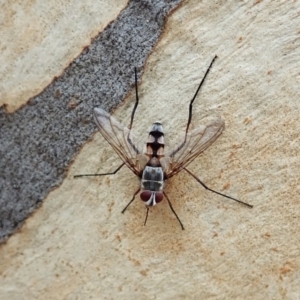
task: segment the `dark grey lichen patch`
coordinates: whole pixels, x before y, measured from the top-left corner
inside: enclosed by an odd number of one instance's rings
[[[162,32],[167,14],[182,1],[154,0],[141,1],[135,0],[130,3],[114,22],[110,24],[74,62],[68,67],[66,71],[42,92],[13,114],[6,114],[4,106],[0,110],[0,241],[4,241],[42,201],[52,188],[60,184],[65,176],[67,168],[80,148],[92,135],[97,130],[92,120],[92,108],[99,105],[109,111],[123,100],[134,85],[133,66],[137,67],[140,73],[143,65]]]

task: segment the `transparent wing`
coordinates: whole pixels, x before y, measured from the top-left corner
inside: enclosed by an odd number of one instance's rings
[[[94,118],[100,132],[109,144],[110,144],[121,159],[136,175],[139,175],[148,161],[148,157],[142,154],[143,145],[142,143],[138,143],[130,130],[120,123],[107,112],[100,108],[94,108]]]
[[[172,151],[166,151],[166,156],[160,159],[161,164],[165,172],[167,179],[175,175],[195,159],[199,155],[206,149],[219,137],[223,130],[225,126],[224,121],[220,119],[216,119],[205,125],[203,125],[193,130],[187,134],[186,140],[184,143],[185,135],[184,135],[178,140],[177,145],[173,147]]]

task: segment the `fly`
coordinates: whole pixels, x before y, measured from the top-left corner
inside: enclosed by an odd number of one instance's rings
[[[165,182],[183,169],[207,190],[252,208],[254,206],[209,188],[202,181],[186,168],[191,162],[214,142],[220,135],[224,129],[224,121],[220,119],[216,119],[189,132],[189,128],[192,118],[192,113],[193,103],[211,68],[217,56],[214,56],[189,105],[189,111],[188,120],[185,133],[177,144],[178,146],[168,153],[164,153],[164,133],[162,124],[158,122],[153,123],[145,147],[141,147],[142,144],[137,141],[131,131],[136,110],[139,103],[137,77],[137,71],[135,67],[135,81],[136,101],[131,116],[129,128],[123,125],[101,108],[94,108],[94,118],[100,132],[106,140],[112,147],[119,156],[123,162],[114,172],[99,174],[90,174],[76,175],[73,177],[94,176],[102,176],[116,174],[125,164],[140,180],[140,186],[135,192],[131,200],[122,211],[122,214],[134,200],[137,194],[140,193],[140,198],[145,204],[147,210],[144,225],[146,224],[150,205],[154,206],[162,201],[165,196],[170,208],[180,224],[183,231],[184,227],[173,207],[170,200],[164,191]]]

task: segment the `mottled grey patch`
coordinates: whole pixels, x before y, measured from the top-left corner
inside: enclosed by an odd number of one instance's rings
[[[6,114],[3,106],[0,111],[0,241],[4,241],[44,199],[51,189],[61,183],[65,176],[67,168],[79,149],[91,136],[97,128],[92,120],[92,108],[98,105],[109,111],[121,102],[134,85],[134,65],[140,71],[151,50],[157,41],[162,31],[167,14],[182,1],[160,0],[135,0],[130,2],[114,22],[109,25],[92,43],[67,69],[60,77],[55,80],[40,94],[32,99],[23,107],[12,114]]]

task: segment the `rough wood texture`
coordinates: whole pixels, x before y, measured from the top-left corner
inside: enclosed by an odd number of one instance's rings
[[[0,88],[0,106],[6,104],[7,111],[12,112],[16,110],[30,98],[39,93],[57,76],[61,75],[62,71],[81,53],[83,48],[91,43],[91,40],[113,20],[127,4],[128,0],[115,0],[107,2],[106,0],[94,1],[54,1],[23,1],[19,3],[8,2],[2,5],[0,14],[1,18],[1,41]]]
[[[170,16],[163,35],[147,62],[140,87],[140,104],[134,126],[137,135],[146,140],[148,128],[153,121],[160,120],[165,124],[167,141],[184,131],[189,102],[213,55],[219,56],[195,104],[193,127],[212,115],[220,115],[226,122],[225,131],[213,146],[191,165],[190,169],[210,187],[238,198],[255,206],[251,209],[207,192],[184,171],[169,182],[166,190],[186,229],[182,231],[165,201],[150,210],[147,226],[143,226],[145,208],[138,198],[123,216],[120,212],[135,191],[138,181],[126,167],[112,177],[73,179],[73,174],[111,171],[118,167],[119,162],[110,147],[99,134],[84,147],[71,167],[68,176],[61,186],[49,194],[41,208],[28,220],[19,233],[12,236],[0,250],[1,262],[1,292],[9,299],[133,299],[297,299],[300,293],[299,172],[299,83],[300,75],[299,2],[259,1],[186,1]],[[113,114],[124,124],[128,124],[134,100],[133,92]]]

